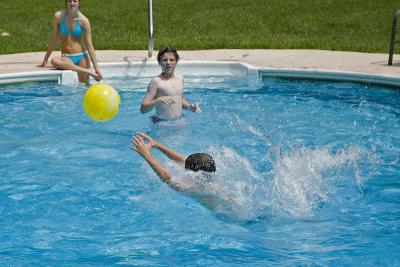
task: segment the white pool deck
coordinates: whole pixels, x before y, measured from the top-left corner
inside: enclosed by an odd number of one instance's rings
[[[388,66],[388,54],[378,53],[345,52],[341,51],[311,50],[305,50],[291,49],[287,50],[259,49],[246,50],[242,49],[222,49],[220,50],[213,50],[179,51],[182,62],[197,62],[201,61],[220,62],[241,62],[249,64],[255,67],[275,71],[285,70],[292,71],[315,71],[343,73],[352,73],[361,74],[365,76],[382,76],[400,80],[400,55],[395,53],[392,66]],[[0,55],[0,76],[9,75],[15,73],[45,72],[53,69],[50,65],[44,69],[36,66],[43,60],[44,52],[33,52],[31,53],[25,53]],[[154,63],[155,59],[147,59],[148,50],[97,50],[96,52],[99,63],[123,62],[128,64],[133,63]],[[59,52],[55,51],[51,56],[58,56]],[[154,51],[155,56],[158,51]]]

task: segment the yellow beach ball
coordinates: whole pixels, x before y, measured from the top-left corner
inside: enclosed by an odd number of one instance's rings
[[[92,119],[96,121],[106,121],[112,119],[118,112],[120,104],[120,97],[117,91],[111,86],[107,84],[102,83],[98,83],[89,87],[85,94],[83,99],[84,109],[87,115]]]

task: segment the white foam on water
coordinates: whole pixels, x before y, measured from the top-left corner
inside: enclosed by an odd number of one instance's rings
[[[365,179],[360,176],[358,169],[358,161],[364,158],[368,153],[364,150],[357,147],[350,147],[334,153],[328,148],[320,148],[316,149],[304,148],[297,149],[278,158],[274,164],[272,174],[267,192],[268,199],[267,204],[274,212],[285,213],[291,216],[305,218],[313,216],[315,212],[323,203],[340,200],[342,196],[349,193],[341,190],[341,186],[354,188],[349,194],[359,194],[361,186]]]
[[[209,148],[209,152],[214,158],[217,168],[216,173],[209,177],[205,174],[186,171],[169,163],[168,169],[172,167],[175,175],[174,182],[180,184],[182,191],[196,196],[204,204],[218,213],[231,218],[243,220],[251,220],[273,214],[306,219],[314,216],[324,203],[337,203],[359,198],[362,193],[361,186],[367,178],[360,175],[358,168],[359,161],[369,159],[368,152],[357,147],[350,147],[334,153],[328,148],[298,148],[274,159],[272,170],[262,174],[256,170],[248,159],[238,154],[234,149],[222,146]]]

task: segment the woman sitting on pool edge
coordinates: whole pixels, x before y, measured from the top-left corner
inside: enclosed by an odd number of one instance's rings
[[[66,0],[66,11],[59,11],[54,14],[52,38],[48,45],[48,49],[42,62],[38,67],[45,67],[49,58],[57,43],[58,39],[60,39],[62,43],[61,48],[62,56],[54,58],[50,61],[55,68],[63,70],[72,70],[77,72],[78,74],[79,81],[88,84],[89,82],[89,75],[95,79],[100,81],[103,77],[98,67],[94,48],[92,43],[91,30],[89,19],[82,14],[78,9],[81,0]],[[90,60],[93,62],[94,72],[90,68]],[[86,39],[87,51],[83,43],[83,37]]]
[[[161,74],[151,79],[148,85],[147,91],[142,101],[140,109],[141,113],[146,113],[150,111],[155,107],[156,111],[156,115],[152,117],[153,124],[162,121],[178,120],[182,118],[182,108],[196,112],[202,112],[197,104],[189,104],[183,96],[184,80],[182,77],[177,76],[174,72],[179,60],[179,56],[176,49],[173,47],[168,46],[160,50],[157,56],[157,60],[162,70]]]

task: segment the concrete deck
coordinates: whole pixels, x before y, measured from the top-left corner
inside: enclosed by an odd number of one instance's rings
[[[347,71],[378,75],[395,76],[400,76],[400,55],[394,55],[393,66],[387,65],[388,58],[388,54],[332,51],[318,50],[260,50],[224,49],[222,50],[213,50],[179,51],[181,59],[187,61],[205,60],[218,61],[239,61],[247,63],[257,67],[273,68],[325,70],[332,71]],[[21,72],[40,71],[49,70],[53,68],[49,66],[45,68],[36,67],[42,62],[45,52],[34,52],[32,53],[27,53],[0,55],[0,74]],[[104,62],[121,62],[142,61],[147,59],[147,51],[141,50],[118,51],[106,50],[97,50],[96,52],[99,63]],[[59,52],[53,52],[52,56],[56,56],[60,54]]]

